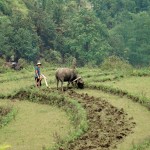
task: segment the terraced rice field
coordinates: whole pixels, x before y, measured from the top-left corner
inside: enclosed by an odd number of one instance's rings
[[[43,83],[43,88],[39,89],[39,93],[39,95],[30,93],[25,95],[35,102],[36,98],[44,104],[39,103],[39,104],[26,101],[19,101],[13,98],[13,104],[19,110],[14,120],[13,120],[6,126],[0,129],[0,145],[5,144],[13,145],[11,149],[34,149],[33,147],[38,150],[46,148],[52,149],[56,142],[60,144],[55,149],[68,150],[116,150],[136,150],[142,147],[140,150],[150,150],[150,118],[149,103],[150,97],[149,92],[150,82],[150,76],[144,76],[141,77],[129,75],[127,76],[120,73],[112,72],[103,72],[99,69],[88,69],[86,68],[78,69],[79,74],[84,78],[85,84],[85,90],[77,89],[69,89],[64,92],[57,91],[54,76],[55,69],[54,68],[50,70],[48,69],[43,72],[47,77],[50,87],[48,90]],[[27,73],[20,73],[20,78],[19,76],[14,80],[10,80],[1,76],[0,80],[4,80],[0,87],[0,92],[1,98],[10,98],[22,88],[34,91],[33,93],[38,92],[34,90],[34,77],[27,77]],[[74,141],[72,137],[68,145],[62,140],[61,145],[60,143],[61,139],[71,136],[75,128],[75,124],[70,120],[70,116],[62,108],[65,103],[64,99],[71,99],[77,102],[78,106],[85,110],[87,116],[88,128],[84,127],[86,126],[76,115],[71,119],[75,119],[77,124],[82,124],[82,128],[84,132],[78,130]],[[119,89],[140,98],[135,102],[125,95],[118,94],[114,95],[109,88],[105,91],[94,87],[93,85],[98,86],[106,86]],[[58,106],[51,105],[51,103],[57,101],[57,97],[58,95],[60,100]],[[56,96],[48,102],[47,96],[51,93]],[[146,104],[144,100],[145,107],[140,104],[140,99],[145,98],[146,96]],[[0,104],[6,102],[9,100],[0,100]],[[75,108],[74,113],[81,114]],[[67,104],[68,109],[72,109],[72,106]],[[45,101],[40,95],[45,95]],[[144,146],[140,146],[146,141],[148,141]],[[20,97],[24,95],[24,93],[19,93]],[[29,76],[33,76],[31,72]],[[14,129],[18,127],[18,130]],[[45,105],[49,103],[50,105]]]
[[[6,144],[10,145],[12,150],[36,150],[44,148],[48,148],[54,146],[57,141],[56,137],[56,133],[58,135],[60,139],[61,139],[68,136],[68,132],[69,134],[73,128],[65,112],[55,107],[33,103],[26,101],[12,100],[14,101],[6,100],[0,100],[0,105],[4,104],[4,103],[8,105],[13,105],[14,108],[18,110],[18,112],[14,120],[12,121],[6,126],[0,129],[0,145]]]
[[[146,97],[150,99],[150,77],[128,77],[130,78],[126,78],[114,81],[108,82],[103,83],[106,85],[107,85],[117,88],[119,88],[126,91],[130,92],[136,95]]]

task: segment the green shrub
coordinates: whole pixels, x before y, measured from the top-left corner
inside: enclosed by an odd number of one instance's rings
[[[136,69],[132,71],[131,75],[134,76],[149,76],[150,74],[150,69],[148,68],[142,68],[140,69]]]
[[[18,60],[19,67],[20,65],[22,68],[26,68],[28,65],[27,61],[25,59],[21,58]]]
[[[71,55],[68,53],[66,53],[64,57],[64,62],[68,67],[72,67],[72,63],[75,58]]]
[[[5,60],[1,58],[0,59],[0,65],[1,63],[0,68],[0,73],[6,72],[5,71],[4,65],[5,61]]]
[[[6,3],[4,0],[1,0],[0,3],[0,10],[3,14],[7,15],[11,15],[12,13],[11,9]]]
[[[50,49],[50,50],[45,51],[44,53],[44,57],[47,62],[55,63],[58,64],[62,62],[62,58],[60,52],[53,50]]]
[[[113,55],[114,56],[111,56],[105,59],[103,62],[101,66],[102,70],[115,70],[113,71],[118,70],[122,70],[120,71],[125,70],[131,70],[132,68],[132,67],[127,61],[122,59],[118,57]]]

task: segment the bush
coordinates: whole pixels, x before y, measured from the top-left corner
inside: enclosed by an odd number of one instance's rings
[[[0,68],[0,73],[4,73],[12,70],[8,67],[6,66],[5,65],[5,60],[1,58],[0,59],[0,65],[1,63]]]
[[[52,50],[49,50],[45,51],[45,52],[44,56],[46,61],[49,62],[58,64],[62,63],[62,59],[61,55],[58,51]]]
[[[40,60],[40,61],[42,65],[42,67],[46,68],[47,66],[49,69],[50,63],[43,58],[41,59]],[[35,65],[36,65],[36,64],[35,63]]]
[[[5,62],[5,60],[1,58],[0,59],[0,65],[1,63],[0,68]]]
[[[12,13],[11,8],[10,10],[10,6],[9,8],[5,1],[1,0],[3,1],[0,1],[0,12],[1,10],[3,14],[7,15],[11,15]]]
[[[19,66],[23,68],[26,68],[28,65],[27,61],[25,59],[21,58],[18,60],[18,62]]]
[[[103,62],[101,66],[102,69],[105,70],[131,70],[132,68],[132,67],[127,61],[120,58],[116,56],[111,56],[107,58],[103,61]]]
[[[71,55],[68,53],[66,53],[64,57],[64,62],[66,66],[71,67],[72,67],[73,63],[74,58],[75,59],[77,58],[75,58]]]

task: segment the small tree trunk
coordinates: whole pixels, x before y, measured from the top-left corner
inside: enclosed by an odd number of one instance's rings
[[[76,69],[77,65],[77,61],[76,58],[73,58],[72,65],[72,69]]]

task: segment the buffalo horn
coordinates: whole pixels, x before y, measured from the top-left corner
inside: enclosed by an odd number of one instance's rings
[[[80,77],[79,77],[74,80],[72,81],[75,82],[80,79],[82,78]]]

